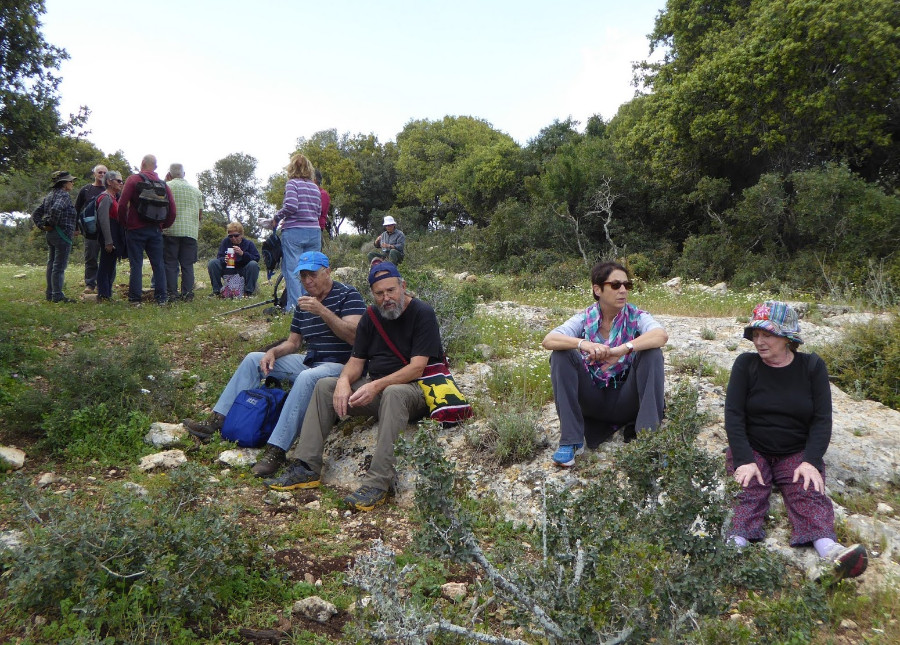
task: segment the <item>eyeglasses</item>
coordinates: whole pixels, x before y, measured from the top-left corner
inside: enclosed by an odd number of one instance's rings
[[[123,183],[125,182],[121,179],[112,179],[108,181],[111,181],[119,183]]]
[[[232,238],[236,238],[241,236],[243,234],[241,233],[228,233],[228,237]]]
[[[613,280],[615,281],[608,281],[601,283],[601,287],[607,285],[611,286],[613,290],[619,290],[623,286],[629,291],[633,289],[634,283],[630,280],[624,281]]]

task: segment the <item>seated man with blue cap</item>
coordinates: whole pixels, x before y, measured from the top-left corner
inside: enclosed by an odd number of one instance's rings
[[[303,422],[299,437],[288,455],[290,459],[282,475],[268,483],[273,490],[289,490],[318,487],[320,482],[325,441],[338,417],[375,415],[378,419],[378,437],[369,467],[358,490],[344,499],[345,503],[355,510],[369,511],[386,501],[396,476],[394,445],[399,434],[409,423],[425,416],[430,411],[418,381],[427,365],[442,360],[443,354],[438,321],[432,306],[409,295],[405,289],[406,284],[394,263],[382,262],[371,267],[368,279],[374,304],[360,320],[351,356],[338,378],[325,378],[318,381]]]
[[[183,422],[189,433],[205,441],[223,427],[225,416],[241,391],[259,386],[260,380],[268,376],[294,381],[280,416],[263,454],[251,470],[257,477],[266,477],[274,474],[285,461],[285,453],[294,441],[316,384],[321,378],[338,375],[350,357],[359,322],[366,309],[361,295],[354,287],[332,280],[329,258],[321,252],[306,252],[301,254],[294,275],[302,284],[308,294],[300,297],[292,319],[289,338],[265,352],[251,352],[246,356],[217,401],[208,420],[200,423],[187,418]],[[304,342],[306,346],[303,354],[297,353]]]

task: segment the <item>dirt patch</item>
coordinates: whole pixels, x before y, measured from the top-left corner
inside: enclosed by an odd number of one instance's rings
[[[274,557],[275,563],[289,574],[290,579],[294,581],[311,581],[319,580],[328,574],[335,572],[346,572],[354,562],[354,558],[350,556],[342,556],[331,558],[318,558],[310,556],[297,549],[285,549],[275,552]]]

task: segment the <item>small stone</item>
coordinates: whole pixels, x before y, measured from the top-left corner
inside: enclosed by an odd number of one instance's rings
[[[840,625],[841,628],[847,630],[854,631],[858,629],[858,626],[856,622],[850,619],[842,619]]]
[[[22,279],[27,277],[27,274],[23,273],[19,273],[21,274],[16,274],[12,277],[15,279]]]
[[[247,331],[241,331],[238,335],[239,338],[243,341],[249,341],[253,339],[253,334]]]
[[[42,474],[37,481],[37,486],[41,488],[60,483],[64,483],[66,482],[65,478],[58,475],[52,472],[48,472]]]
[[[238,448],[236,449],[226,450],[219,454],[218,460],[233,467],[246,467],[255,464],[262,449],[246,448]]]
[[[307,618],[320,623],[326,623],[330,618],[338,613],[337,609],[332,603],[328,602],[317,596],[312,596],[296,602],[295,602],[292,608],[292,613],[301,615]]]
[[[311,573],[307,572],[304,575],[304,581],[310,585],[314,585],[315,581],[315,578]]]
[[[467,593],[467,586],[465,583],[453,582],[449,582],[441,585],[441,596],[452,601],[457,601],[465,597]]]
[[[182,424],[175,424],[159,422],[155,422],[151,424],[149,432],[144,436],[144,442],[159,447],[166,447],[178,441],[187,436],[187,432]]]
[[[743,615],[739,613],[735,613],[730,615],[730,617],[729,617],[731,621],[739,621],[743,619]]]
[[[876,509],[877,514],[890,515],[894,513],[894,509],[890,505],[883,503],[878,503]]]
[[[123,488],[141,497],[145,498],[149,496],[148,490],[144,487],[136,483],[132,482],[126,482],[123,484]]]
[[[149,455],[142,458],[139,465],[139,470],[145,472],[156,469],[171,469],[187,462],[187,458],[183,451],[179,450],[171,450]]]
[[[320,501],[318,500],[314,500],[304,505],[304,509],[305,508],[312,510],[316,510],[320,509]]]

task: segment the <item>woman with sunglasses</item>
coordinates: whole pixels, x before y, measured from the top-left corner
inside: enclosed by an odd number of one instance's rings
[[[636,436],[636,429],[656,430],[664,413],[664,364],[661,348],[668,340],[667,332],[651,315],[627,303],[627,295],[633,284],[624,266],[614,261],[596,264],[591,274],[593,296],[596,302],[547,334],[542,343],[543,348],[551,350],[551,379],[560,426],[560,444],[552,459],[558,466],[571,467],[586,444],[593,449],[610,437],[618,428],[622,428],[625,440],[629,441]]]
[[[117,261],[127,257],[126,247],[123,230],[118,221],[118,197],[122,190],[124,183],[121,174],[115,171],[109,171],[104,174],[102,182],[106,190],[95,198],[97,202],[97,219],[99,227],[99,237],[100,251],[97,275],[97,301],[109,301],[112,296],[112,286],[115,279]]]
[[[243,236],[244,229],[241,223],[234,220],[227,225],[227,235],[220,245],[216,258],[211,259],[208,263],[208,271],[214,297],[220,297],[223,284],[223,276],[228,268],[227,257],[231,250],[234,258],[234,272],[242,276],[244,280],[244,296],[249,297],[255,293],[259,272],[259,266],[260,254],[253,242]]]

